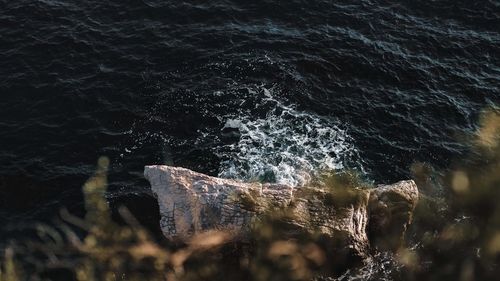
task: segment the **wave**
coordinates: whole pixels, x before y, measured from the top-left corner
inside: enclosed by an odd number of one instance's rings
[[[257,119],[255,115],[241,114],[227,118],[222,130],[228,132],[239,135],[239,141],[226,145],[220,149],[219,154],[223,160],[220,165],[220,177],[239,179],[249,181],[259,181],[274,182],[298,186],[305,185],[318,170],[339,170],[345,167],[348,160],[357,154],[351,138],[339,120],[300,110],[293,105],[286,105],[273,96],[273,89],[263,88],[261,92],[262,100],[255,108],[261,107],[267,109],[263,117]],[[259,95],[255,91],[253,95]]]

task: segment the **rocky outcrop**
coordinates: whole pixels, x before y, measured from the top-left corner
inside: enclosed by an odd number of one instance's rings
[[[263,211],[265,207],[263,202],[268,202],[278,208],[285,208],[292,200],[293,187],[277,184],[244,183],[237,181],[212,177],[183,168],[166,166],[147,166],[144,173],[146,178],[150,182],[153,192],[158,200],[161,217],[160,226],[165,236],[173,238],[184,238],[198,232],[215,229],[239,232],[249,227],[256,214]]]
[[[270,210],[286,210],[286,220],[291,229],[289,234],[309,232],[332,240],[334,245],[347,255],[360,259],[366,258],[372,246],[386,250],[396,250],[412,217],[412,213],[418,199],[418,191],[414,181],[402,181],[392,185],[383,185],[373,189],[351,189],[325,190],[318,188],[303,188],[295,189],[290,186],[278,184],[245,183],[233,180],[212,177],[183,168],[166,166],[147,166],[144,173],[159,203],[161,218],[160,224],[164,235],[170,238],[186,238],[195,233],[216,229],[232,231],[244,235],[248,232],[254,221],[259,219],[259,215]]]

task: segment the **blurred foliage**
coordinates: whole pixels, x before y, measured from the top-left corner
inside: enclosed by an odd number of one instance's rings
[[[165,243],[155,240],[124,207],[118,210],[126,224],[118,224],[112,220],[109,206],[105,198],[109,160],[101,157],[96,172],[83,187],[87,212],[84,219],[72,215],[66,210],[61,210],[60,221],[53,226],[37,224],[38,239],[14,242],[4,251],[0,268],[0,281],[35,280],[187,280],[310,280],[322,274],[341,274],[336,268],[339,255],[328,251],[334,241],[329,241],[310,233],[299,233],[292,237],[283,234],[292,231],[286,221],[292,214],[285,209],[271,209],[263,215],[252,229],[250,243],[234,243],[234,234],[215,230],[194,236],[183,243]],[[403,247],[398,250],[392,262],[374,263],[340,276],[338,280],[355,280],[389,278],[395,280],[497,280],[500,273],[500,113],[490,109],[483,114],[480,127],[474,140],[474,153],[465,161],[458,163],[445,175],[438,174],[428,164],[416,163],[412,168],[413,176],[422,194],[415,212],[414,222],[408,235],[410,248]],[[335,205],[357,204],[362,199],[359,191],[370,186],[359,179],[356,173],[350,171],[339,174],[329,174],[311,184],[304,192]],[[258,201],[256,195],[249,193],[240,198],[243,203],[265,209],[267,204]],[[372,267],[394,266],[389,274],[374,275]],[[386,255],[374,254],[374,262],[378,257]]]
[[[293,215],[287,208],[280,209],[265,201],[259,201],[258,194],[242,194],[239,200],[243,203],[265,211],[252,228],[249,241],[234,243],[234,234],[216,230],[195,235],[188,240],[181,243],[170,242],[159,244],[135,219],[126,208],[120,208],[119,212],[126,224],[119,224],[112,220],[111,211],[105,198],[109,160],[105,158],[99,158],[96,173],[84,184],[83,189],[87,213],[84,219],[71,215],[66,209],[60,212],[61,221],[55,226],[40,224],[36,226],[39,239],[16,241],[6,250],[0,277],[0,281],[33,280],[76,280],[80,281],[101,280],[218,280],[222,279],[235,280],[309,280],[319,273],[334,274],[341,272],[335,264],[345,264],[336,253],[328,250],[335,242],[316,235],[312,232],[298,232],[294,235],[289,234],[295,231],[288,223]],[[324,200],[343,205],[357,200],[357,194],[352,187],[357,186],[359,182],[354,183],[354,174],[344,173],[340,174],[329,174],[316,183],[317,187],[308,188],[313,196],[321,184],[328,190],[320,193]]]
[[[328,192],[324,202],[333,206],[360,205],[364,198],[364,193],[360,191],[374,187],[372,185],[362,180],[358,173],[354,171],[348,170],[343,172],[330,172],[323,175],[318,183],[313,182],[312,185],[316,185],[318,189],[325,190]]]
[[[479,128],[472,142],[473,151],[469,157],[457,163],[443,176],[437,175],[430,166],[419,163],[414,165],[412,169],[414,177],[421,192],[420,201],[415,212],[415,221],[412,227],[412,239],[416,245],[413,249],[401,249],[398,256],[399,260],[404,266],[401,278],[407,280],[461,280],[465,281],[480,280],[498,280],[500,273],[500,111],[493,109],[485,111],[482,115]],[[443,187],[443,194],[439,197],[435,192],[439,187]]]

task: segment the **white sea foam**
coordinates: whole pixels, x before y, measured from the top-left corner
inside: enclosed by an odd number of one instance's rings
[[[299,110],[295,106],[285,105],[273,96],[271,90],[266,89],[262,90],[262,104],[266,104],[267,111],[264,118],[254,118],[255,115],[243,114],[226,119],[224,129],[239,129],[240,137],[239,142],[228,145],[224,151],[225,160],[221,163],[220,177],[235,178],[245,180],[259,180],[276,182],[299,186],[305,184],[316,170],[336,170],[345,168],[345,161],[354,155],[356,151],[349,136],[336,119],[323,117],[316,114]],[[273,106],[269,107],[270,102]]]

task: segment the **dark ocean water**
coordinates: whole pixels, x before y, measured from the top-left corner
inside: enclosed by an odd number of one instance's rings
[[[219,1],[115,0],[109,1],[43,0],[0,1],[0,219],[2,235],[18,231],[21,223],[37,220],[49,220],[64,206],[77,213],[82,209],[81,185],[93,171],[98,157],[106,154],[111,160],[109,201],[114,205],[126,204],[147,224],[157,224],[157,207],[141,174],[145,164],[173,164],[213,175],[249,180],[258,179],[300,184],[303,174],[319,169],[357,169],[375,182],[390,182],[410,177],[409,168],[414,161],[422,161],[442,169],[468,151],[462,136],[474,131],[481,109],[500,103],[500,1],[468,1],[454,0],[416,1]]]

